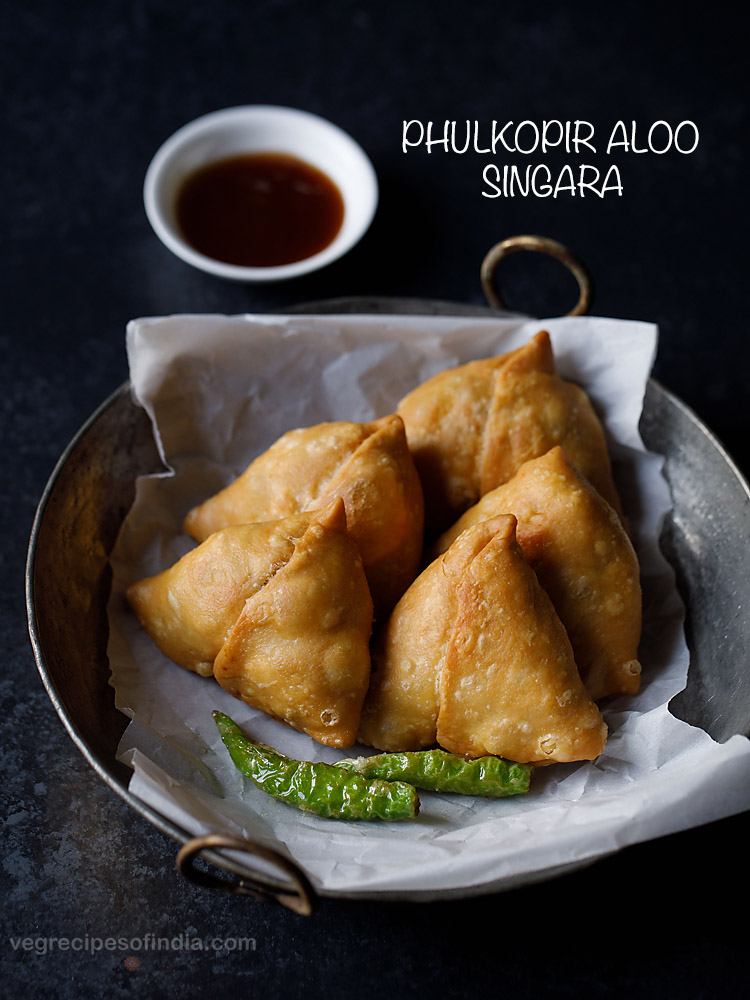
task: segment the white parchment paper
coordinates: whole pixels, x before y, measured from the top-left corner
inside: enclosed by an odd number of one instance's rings
[[[388,316],[265,317],[208,315],[140,319],[128,325],[127,344],[133,393],[149,414],[167,472],[141,479],[112,557],[109,652],[117,707],[131,718],[117,755],[134,769],[130,792],[189,833],[239,833],[283,851],[303,867],[319,893],[429,897],[447,890],[476,891],[519,884],[541,874],[607,854],[624,846],[750,809],[750,742],[738,734],[722,744],[671,716],[666,705],[687,683],[688,653],[683,634],[683,608],[656,539],[671,501],[659,458],[646,452],[637,431],[645,390],[657,346],[657,329],[649,324],[588,317],[538,321]],[[126,606],[124,590],[131,581],[164,569],[195,544],[180,531],[185,512],[230,481],[286,430],[329,420],[368,420],[393,412],[397,401],[416,384],[442,368],[514,349],[543,327],[549,330],[560,374],[586,387],[605,424],[619,486],[641,563],[644,594],[643,685],[637,697],[611,699],[601,707],[610,732],[606,750],[595,762],[538,769],[529,795],[497,801],[424,793],[417,821],[397,824],[329,821],[297,811],[257,791],[232,767],[210,716],[215,708],[228,713],[252,736],[298,758],[328,760],[372,751],[357,747],[344,753],[323,747],[230,697],[216,682],[184,671],[159,653]]]

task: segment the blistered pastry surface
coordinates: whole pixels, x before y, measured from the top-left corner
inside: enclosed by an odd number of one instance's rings
[[[541,763],[593,759],[601,753],[606,741],[606,729],[598,709],[581,682],[567,633],[515,540],[515,518],[508,516],[462,574],[458,587],[458,608],[440,679],[440,705],[437,724],[437,740],[445,749],[471,757],[493,754],[521,762]]]
[[[585,391],[557,375],[549,334],[541,330],[525,346],[500,357],[477,361],[442,372],[418,386],[399,403],[398,411],[404,418],[407,436],[425,490],[427,528],[443,531],[455,517],[489,491],[509,480],[525,461],[538,457],[557,445],[563,445],[571,458],[614,508],[620,513],[620,501],[614,484],[604,430]]]
[[[230,524],[269,520],[320,507],[339,495],[345,501],[348,529],[359,546],[377,612],[383,618],[412,581],[418,569],[423,541],[423,492],[406,439],[402,418],[391,415],[369,423],[331,422],[286,433],[247,467],[246,471],[224,489],[189,512],[185,520],[185,530],[200,541],[209,533]]]
[[[595,700],[613,694],[636,694],[640,683],[638,648],[641,634],[642,600],[638,560],[626,531],[615,512],[569,462],[562,448],[556,447],[542,457],[526,462],[512,480],[487,494],[436,542],[436,552],[444,550],[460,533],[472,525],[503,513],[512,513],[518,520],[517,536],[520,547],[552,601],[569,634],[583,680]]]
[[[607,736],[600,713],[581,681],[567,633],[515,540],[515,517],[504,515],[476,522],[456,538],[453,545],[431,563],[397,605],[376,645],[373,680],[363,710],[360,740],[381,750],[416,749],[435,743],[468,757],[495,754],[521,761],[559,761],[590,758],[600,753]]]
[[[210,674],[214,660],[245,603],[291,557],[296,539],[303,536],[311,517],[304,514],[281,522],[270,522],[254,525],[234,525],[215,533],[163,572],[132,584],[128,589],[128,599],[143,626],[161,650],[179,665],[202,674]]]
[[[259,590],[247,600],[214,664],[214,677],[231,694],[328,746],[347,747],[354,743],[370,673],[369,641],[372,623],[372,604],[357,547],[347,532],[341,500],[313,519],[307,531],[296,543],[289,561]]]

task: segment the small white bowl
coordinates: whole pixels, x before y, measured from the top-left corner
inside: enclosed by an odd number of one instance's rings
[[[147,171],[144,184],[144,203],[148,218],[157,236],[177,256],[198,269],[228,279],[247,282],[268,282],[291,278],[322,268],[343,255],[361,239],[372,221],[378,201],[378,184],[373,166],[359,145],[339,127],[312,113],[285,107],[257,105],[230,108],[205,115],[179,129],[157,151]],[[175,215],[176,194],[183,180],[198,168],[233,155],[256,152],[277,152],[289,154],[309,163],[327,175],[340,190],[344,204],[344,217],[340,230],[332,242],[321,251],[300,261],[278,266],[252,267],[224,263],[200,253],[186,242],[179,229]]]

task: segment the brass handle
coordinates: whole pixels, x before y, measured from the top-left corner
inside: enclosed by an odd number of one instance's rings
[[[248,895],[260,902],[275,902],[301,915],[311,915],[314,906],[315,893],[306,876],[295,864],[276,851],[244,838],[218,834],[210,834],[189,840],[179,851],[176,858],[176,866],[181,875],[199,886],[241,895]],[[258,877],[244,877],[233,881],[210,874],[195,867],[194,861],[204,850],[234,850],[250,854],[269,862],[282,871],[288,880],[286,884],[277,886]]]
[[[490,305],[495,309],[506,310],[507,306],[496,287],[495,274],[497,266],[502,259],[515,252],[526,251],[543,253],[553,257],[565,265],[575,278],[579,287],[579,300],[567,316],[584,315],[589,310],[593,293],[593,283],[590,273],[582,262],[563,244],[550,238],[533,235],[522,235],[507,238],[491,248],[482,262],[480,276],[485,295]]]

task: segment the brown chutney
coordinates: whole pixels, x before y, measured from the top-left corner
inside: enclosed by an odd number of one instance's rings
[[[176,220],[184,236],[194,249],[209,257],[230,264],[254,267],[272,267],[291,263],[313,256],[331,243],[340,230],[344,215],[344,203],[340,190],[328,176],[310,164],[289,154],[277,152],[240,153],[213,162],[189,174],[178,190],[175,205]]]

